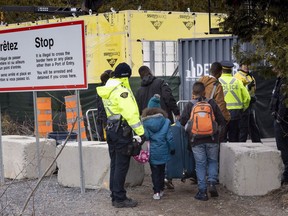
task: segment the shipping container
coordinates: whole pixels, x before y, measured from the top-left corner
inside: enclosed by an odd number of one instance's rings
[[[231,36],[227,36],[225,37],[204,38],[178,39],[179,59],[179,72],[181,84],[179,90],[179,97],[183,108],[187,100],[191,100],[192,94],[192,86],[198,79],[204,75],[208,75],[211,64],[216,61],[220,62],[223,60],[228,60],[234,62],[233,74],[239,69],[239,65],[233,54],[233,46],[238,42],[237,37]],[[255,104],[253,105],[256,113],[256,119],[262,138],[272,137],[274,136],[273,129],[273,119],[271,115],[271,111],[269,109],[269,104],[271,99],[271,95],[275,81],[274,79],[265,80],[260,74],[254,73],[251,69],[250,71],[256,79],[257,88],[255,93],[257,100]],[[236,44],[240,46],[240,50],[246,52],[253,52],[254,48],[250,43],[242,43],[240,44]]]
[[[24,27],[36,25],[41,25],[49,23],[73,21],[74,20],[84,20],[85,24],[86,50],[86,54],[88,77],[88,83],[99,83],[100,74],[105,70],[110,69],[114,70],[118,63],[126,61],[132,68],[132,76],[138,76],[138,68],[144,64],[150,67],[154,71],[156,76],[170,76],[176,69],[178,65],[178,48],[177,40],[180,38],[200,38],[213,37],[209,32],[209,13],[181,12],[157,11],[125,10],[127,11],[111,12],[87,15],[76,17],[70,17],[15,24],[10,24],[7,26],[0,26],[0,30],[10,28]],[[218,22],[224,14],[211,14],[211,28],[215,29],[219,29]],[[66,41],[69,42],[69,37]]]
[[[210,65],[216,61],[220,62],[223,60],[230,60],[234,62],[233,51],[233,47],[236,42],[237,44],[237,37],[229,36],[224,37],[202,38],[180,39],[178,40],[179,58],[179,71],[181,83],[179,91],[180,91],[180,100],[190,100],[192,95],[192,91],[191,90],[194,82],[198,80],[201,76],[209,74]],[[234,71],[236,71],[238,67],[236,61],[235,64]]]

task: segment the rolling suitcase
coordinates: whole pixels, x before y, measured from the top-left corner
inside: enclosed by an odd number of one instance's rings
[[[175,121],[177,122],[171,126],[173,137],[175,144],[175,155],[172,155],[170,160],[167,162],[166,167],[166,178],[169,179],[180,179],[183,181],[188,178],[192,178],[196,179],[195,164],[194,156],[193,155],[192,151],[188,151],[188,136],[185,131],[183,126],[181,125],[179,121]]]

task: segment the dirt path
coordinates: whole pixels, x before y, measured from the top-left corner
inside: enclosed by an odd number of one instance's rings
[[[79,215],[92,216],[96,215],[107,216],[113,215],[128,216],[172,216],[177,215],[210,216],[229,216],[233,215],[240,216],[288,216],[288,185],[265,196],[251,197],[242,197],[235,195],[228,191],[222,186],[218,184],[218,189],[220,196],[217,198],[210,199],[206,202],[195,200],[194,196],[197,191],[197,186],[191,184],[189,180],[184,184],[179,180],[174,180],[175,190],[166,190],[162,200],[152,200],[152,186],[150,176],[147,175],[142,186],[127,189],[128,196],[139,201],[139,205],[135,208],[117,209],[111,206],[110,193],[106,190],[88,190],[82,195],[79,188],[69,188],[59,185],[57,181],[57,176],[55,176],[45,178],[24,213],[24,215],[34,215],[38,216],[50,215],[73,216]],[[6,192],[1,197],[1,210],[0,215],[19,215],[27,197],[37,180],[23,180],[10,185]],[[9,182],[6,182],[6,185],[0,187],[1,194],[6,189]]]

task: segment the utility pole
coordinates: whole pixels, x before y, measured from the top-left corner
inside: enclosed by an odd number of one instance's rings
[[[209,19],[208,24],[209,22],[208,26],[209,24],[209,31],[208,31],[210,35],[211,33],[211,0],[208,0],[208,14],[209,18],[207,19]]]

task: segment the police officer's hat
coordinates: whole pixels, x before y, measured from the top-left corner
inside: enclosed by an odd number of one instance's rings
[[[123,62],[119,64],[118,64],[114,71],[114,77],[117,78],[126,77],[130,77],[131,75],[131,69],[129,65],[127,63]]]
[[[222,72],[225,73],[231,73],[232,71],[232,69],[234,66],[233,62],[225,60],[223,61],[221,61],[222,68]]]

